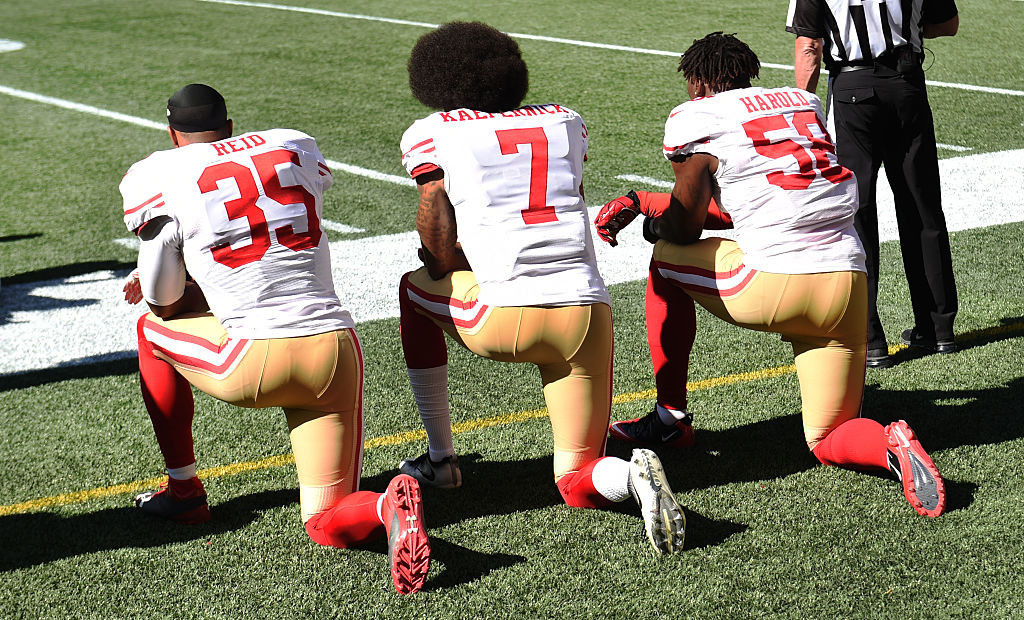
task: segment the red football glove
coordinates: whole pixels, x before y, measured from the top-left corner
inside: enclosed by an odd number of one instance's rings
[[[600,211],[594,221],[598,236],[613,247],[617,245],[616,237],[619,231],[631,223],[641,212],[640,201],[635,191],[630,191],[627,195],[616,198],[606,204]]]

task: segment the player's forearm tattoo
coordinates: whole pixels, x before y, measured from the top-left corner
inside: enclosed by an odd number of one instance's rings
[[[429,254],[428,265],[432,273],[441,273],[453,270],[457,267],[455,246],[457,239],[457,229],[451,205],[444,190],[443,180],[427,182],[420,187],[420,195],[417,214],[417,228],[423,246]]]

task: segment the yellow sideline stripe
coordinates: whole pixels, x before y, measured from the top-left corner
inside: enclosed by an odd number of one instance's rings
[[[0,506],[0,516],[18,514],[48,508],[78,503],[109,496],[134,493],[153,488],[164,482],[165,476],[139,481],[46,497],[10,505]],[[288,454],[273,456],[257,460],[203,469],[197,472],[201,479],[217,478],[293,464],[295,456]],[[690,392],[743,382],[778,377],[796,372],[794,364],[691,382],[686,385]],[[453,435],[545,417],[548,413],[546,407],[457,423],[452,426]],[[426,440],[425,430],[416,430],[367,439],[364,443],[364,450],[411,443]],[[613,396],[613,405],[655,398],[656,392],[652,389]]]
[[[14,504],[0,506],[0,517],[82,502],[108,496],[132,493],[155,487],[164,481],[165,476],[144,480],[41,498]],[[699,391],[739,383],[774,378],[795,373],[795,364],[689,382],[687,386],[688,391]],[[293,464],[295,457],[291,454],[273,456],[258,460],[207,468],[198,471],[199,477],[204,479],[217,478]],[[543,408],[457,423],[452,426],[453,435],[500,425],[506,425],[546,416],[547,409]],[[427,439],[425,431],[417,430],[368,439],[364,443],[364,450],[410,443]],[[1013,321],[1006,324],[966,333],[957,337],[959,342],[969,342],[980,338],[999,334],[1020,332],[1024,326],[1024,321]],[[656,391],[652,389],[617,395],[612,398],[613,405],[655,398]],[[890,356],[909,347],[902,343],[888,347]]]

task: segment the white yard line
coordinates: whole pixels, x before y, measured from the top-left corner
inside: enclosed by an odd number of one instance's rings
[[[341,223],[322,219],[321,224],[322,228],[331,231],[342,233],[344,234],[359,233],[365,232],[365,230],[360,228],[354,227]]]
[[[124,122],[147,128],[167,131],[167,123],[158,123],[145,119],[102,109],[88,105],[0,85],[0,93],[27,100]],[[408,186],[415,186],[415,182],[410,178],[381,172],[327,159],[326,164],[332,169],[385,182]]]
[[[21,42],[7,39],[0,39],[0,53],[7,52],[16,51],[21,49],[25,47],[25,44]]]
[[[674,186],[673,182],[646,176],[627,174],[617,175],[615,178],[622,180],[638,183],[640,183],[651,186],[668,189]]]
[[[167,127],[166,123],[158,123],[145,119],[102,109],[88,105],[0,85],[0,93],[19,98],[101,117],[120,121],[143,127],[166,131]]]
[[[195,0],[202,2],[286,11],[342,18],[411,26],[434,29],[440,25],[437,24],[397,19],[295,6],[238,0]],[[509,35],[516,38],[558,43],[576,46],[661,56],[679,57],[681,52],[634,47],[522,33],[509,33]],[[1024,91],[955,83],[932,81],[928,80],[927,85],[964,90],[1014,96],[1024,96]],[[762,62],[761,66],[765,68],[789,71],[795,70],[792,65]]]

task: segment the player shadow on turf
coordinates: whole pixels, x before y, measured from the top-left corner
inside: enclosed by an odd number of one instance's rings
[[[37,238],[44,235],[41,233],[30,233],[26,234],[20,234],[4,235],[0,236],[0,243],[19,241],[24,240]]]
[[[956,343],[959,352],[1024,335],[1024,317],[1004,317],[999,320],[1000,325],[961,333],[956,335]],[[893,365],[935,355],[932,351],[919,347],[907,347],[898,351],[892,355]],[[943,357],[951,363],[955,363],[956,357]],[[888,369],[882,369],[876,372],[886,372]]]
[[[281,489],[250,494],[229,499],[212,507],[213,519],[208,523],[197,525],[185,525],[157,519],[143,514],[133,506],[106,509],[66,517],[50,512],[37,512],[0,517],[0,573],[34,566],[90,553],[128,548],[151,548],[173,543],[201,539],[240,529],[257,519],[262,512],[295,503],[297,494],[295,489]]]
[[[98,300],[90,299],[63,299],[33,294],[34,286],[20,286],[32,283],[43,283],[53,280],[61,280],[98,271],[113,271],[116,278],[123,278],[135,267],[134,263],[127,263],[115,261],[89,261],[31,271],[2,278],[2,288],[0,288],[0,326],[10,322],[13,312],[38,312],[95,305]]]
[[[124,277],[136,266],[135,262],[127,262],[108,260],[104,261],[87,261],[29,271],[1,278],[5,286],[59,279],[66,279],[72,277],[79,276],[99,271],[113,271],[119,277]]]
[[[129,358],[116,355],[98,356],[72,360],[50,368],[7,374],[0,374],[0,393],[70,380],[130,375],[138,372],[138,361],[137,354],[133,352]]]
[[[1024,410],[1020,397],[1024,392],[1024,377],[1018,377],[1005,385],[975,389],[889,390],[872,384],[866,387],[863,415],[884,424],[900,419],[906,420],[934,459],[941,473],[943,469],[943,450],[964,446],[982,446],[1024,438]],[[799,414],[793,413],[750,424],[716,431],[701,429],[697,421],[697,443],[694,448],[677,450],[657,449],[674,490],[706,489],[738,482],[770,481],[822,466],[807,450],[802,440],[802,423]],[[947,512],[968,507],[972,503],[978,484],[968,480],[954,480],[946,476]],[[608,454],[616,456],[627,456],[632,447],[610,440]],[[892,484],[894,494],[899,491],[898,482],[887,478],[880,483]]]
[[[570,511],[581,509],[567,507],[553,480],[552,474],[553,456],[506,461],[487,460],[477,452],[458,456],[463,478],[463,485],[457,489],[437,489],[425,487],[423,495],[425,517],[428,528],[442,527],[468,520],[561,506]],[[687,508],[687,537],[684,549],[704,548],[719,545],[732,536],[747,529],[745,525],[725,520],[710,519]],[[632,500],[628,500],[598,510],[623,514],[636,521],[637,532],[636,543],[643,543],[642,522],[636,505]],[[362,489],[383,489],[393,472],[386,472],[377,476],[363,479]]]

